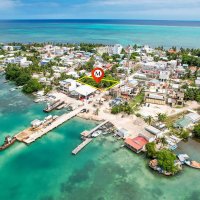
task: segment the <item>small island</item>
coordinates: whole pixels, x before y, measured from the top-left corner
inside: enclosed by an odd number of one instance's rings
[[[147,157],[147,164],[153,169],[166,176],[175,175],[183,169],[183,164],[188,164],[188,166],[198,166],[198,162],[186,160],[183,163],[175,151],[182,140],[186,141],[190,137],[200,137],[200,49],[187,49],[174,47],[167,49],[161,47],[153,48],[147,45],[142,46],[136,45],[129,45],[125,46],[118,44],[112,45],[79,43],[81,44],[57,43],[31,43],[27,44],[21,43],[10,43],[6,44],[2,44],[0,48],[1,60],[0,58],[1,70],[5,75],[6,80],[14,83],[16,87],[11,89],[12,92],[17,89],[21,89],[24,94],[34,95],[34,103],[47,102],[47,106],[43,110],[48,113],[54,110],[67,110],[66,114],[59,116],[49,116],[43,120],[33,120],[36,128],[30,127],[12,138],[29,144],[73,117],[78,116],[85,119],[91,119],[112,124],[113,130],[108,132],[118,139],[122,140],[125,147],[136,153],[145,153]],[[96,83],[91,76],[91,71],[97,67],[104,69],[105,75],[100,83]],[[106,130],[104,126],[103,129],[97,130],[93,133],[83,137],[85,142],[83,146],[90,143],[92,137],[98,138],[101,135],[105,135],[102,130]],[[91,133],[91,131],[86,131],[83,133]]]

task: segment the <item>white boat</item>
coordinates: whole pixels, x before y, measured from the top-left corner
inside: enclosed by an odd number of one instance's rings
[[[103,132],[100,130],[96,131],[92,134],[92,137],[97,137]]]
[[[24,87],[22,86],[17,86],[16,89],[22,89]]]
[[[35,99],[34,102],[36,103],[38,103],[42,100],[38,99]]]
[[[178,154],[177,156],[180,161],[182,164],[188,160],[189,158],[190,157],[186,154]]]
[[[11,88],[10,91],[15,91],[16,89],[15,88]]]
[[[34,100],[35,103],[39,103],[40,102],[45,101],[45,98],[40,97],[42,98],[38,98]]]

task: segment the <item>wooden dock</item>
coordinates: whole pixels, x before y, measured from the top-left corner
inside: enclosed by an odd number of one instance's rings
[[[91,134],[102,126],[106,124],[108,121],[104,121],[104,122],[100,124],[91,130],[90,131],[86,130],[85,129],[82,133],[81,131],[81,136],[84,138],[91,137]]]
[[[84,141],[73,150],[72,153],[73,154],[75,155],[80,151],[88,144],[92,141],[92,138],[90,138],[92,133],[94,132],[104,125],[110,121],[107,120],[103,122],[91,130],[89,131],[86,130],[81,133],[82,137],[83,139],[84,137]]]
[[[87,132],[87,136],[91,136],[91,134],[97,130],[102,126],[106,124],[106,123],[110,121],[107,120],[97,126],[91,130]]]
[[[50,106],[46,108],[42,111],[46,112],[50,112],[55,109],[64,104],[66,102],[58,100],[51,105],[48,105]]]
[[[72,151],[72,154],[76,155],[76,154],[80,151],[88,144],[92,141],[92,138],[86,138],[85,140]]]
[[[33,142],[44,135],[51,131],[57,127],[61,125],[65,122],[69,120],[74,117],[84,109],[84,107],[81,107],[69,113],[64,114],[55,119],[54,121],[47,125],[43,127],[38,130],[32,130],[31,128],[25,129],[25,130],[21,132],[16,135],[15,136],[15,137],[18,141],[23,142],[27,144],[29,144]]]

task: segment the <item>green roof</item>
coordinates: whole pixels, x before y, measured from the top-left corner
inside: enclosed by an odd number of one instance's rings
[[[183,118],[182,118],[178,120],[174,123],[174,127],[178,128],[178,127],[182,128],[186,128],[187,127],[192,123],[191,119],[185,117]]]

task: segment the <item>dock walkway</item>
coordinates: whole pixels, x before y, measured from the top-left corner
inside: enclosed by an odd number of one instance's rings
[[[76,154],[80,151],[88,144],[92,141],[92,138],[86,138],[85,140],[72,151],[72,154],[76,155]]]
[[[64,114],[57,118],[49,125],[40,129],[41,130],[33,131],[29,131],[29,132],[25,130],[16,135],[15,134],[15,138],[19,141],[23,142],[27,144],[29,144],[33,142],[39,138],[46,134],[50,131],[61,125],[65,122],[69,120],[74,117],[84,109],[84,107],[81,107],[69,113]]]
[[[88,144],[92,141],[92,138],[88,138],[86,137],[90,137],[93,132],[97,130],[102,126],[106,124],[108,121],[104,121],[104,122],[100,124],[91,130],[89,131],[84,131],[80,134],[84,137],[84,141],[73,150],[72,153],[73,154],[75,155],[80,151]]]
[[[107,119],[106,121],[105,121],[94,128],[91,130],[87,132],[89,133],[87,133],[89,137],[93,132],[94,132],[100,128],[102,126],[109,122]]]

